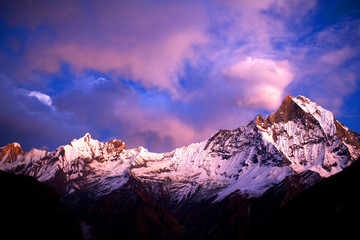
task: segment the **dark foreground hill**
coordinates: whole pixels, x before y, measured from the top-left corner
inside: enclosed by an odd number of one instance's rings
[[[297,239],[356,239],[359,234],[358,229],[360,222],[360,161],[356,161],[350,166],[341,172],[322,180],[305,191],[280,209],[260,225],[254,228],[246,239],[287,239],[295,237]]]
[[[68,214],[60,200],[60,196],[56,192],[46,185],[29,176],[17,175],[0,171],[0,190],[1,194],[0,201],[0,212],[1,220],[0,229],[1,239],[82,239],[82,234],[81,229],[71,215]]]

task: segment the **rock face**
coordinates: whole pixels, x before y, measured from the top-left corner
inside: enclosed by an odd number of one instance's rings
[[[237,237],[242,237],[246,231],[237,232],[239,228],[249,227],[259,219],[266,219],[260,214],[248,214],[246,209],[253,207],[252,213],[262,208],[259,199],[272,199],[274,212],[322,177],[328,177],[341,171],[360,157],[360,135],[350,130],[334,118],[333,114],[302,95],[295,98],[288,95],[278,110],[264,119],[260,114],[247,125],[233,130],[220,130],[207,140],[179,148],[167,153],[152,153],[142,147],[127,149],[124,142],[115,140],[103,143],[91,138],[90,133],[50,152],[33,149],[25,154],[17,144],[0,148],[0,168],[6,171],[32,176],[56,189],[61,195],[65,203],[77,217],[93,227],[93,231],[99,236],[113,231],[100,226],[108,218],[115,222],[120,222],[118,215],[130,216],[128,211],[137,213],[141,221],[133,220],[134,225],[143,227],[143,238],[158,239],[170,237],[204,238],[224,235],[227,229]],[[112,208],[119,204],[130,208],[114,210],[117,214],[112,217]],[[104,221],[96,221],[96,215],[102,214],[101,208],[105,208]],[[159,229],[162,235],[152,235],[148,227]],[[137,238],[130,234],[128,239]],[[154,211],[159,213],[150,215]],[[90,208],[98,205],[96,209]],[[119,196],[130,196],[125,198]]]
[[[4,147],[0,148],[0,157],[2,166],[6,166],[6,165],[14,163],[18,158],[22,158],[25,154],[22,149],[20,145],[21,144],[15,143],[11,143],[13,144],[9,144]]]

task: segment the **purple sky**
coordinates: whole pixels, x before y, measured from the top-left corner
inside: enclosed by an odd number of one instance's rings
[[[106,141],[116,138],[125,141],[130,148],[142,145],[153,151],[167,151],[197,141],[205,140],[219,129],[233,129],[248,123],[259,113],[265,116],[276,110],[285,96],[289,93],[294,96],[304,95],[333,112],[338,119],[351,129],[360,132],[360,65],[360,1],[277,0],[251,1],[240,0],[198,1],[168,1],[162,0],[124,1],[73,0],[69,1],[27,0],[2,0],[0,7],[0,145],[18,141],[26,151],[32,148],[46,148],[52,150],[90,132],[95,139]]]

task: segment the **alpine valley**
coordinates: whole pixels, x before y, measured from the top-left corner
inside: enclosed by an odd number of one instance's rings
[[[311,233],[323,236],[348,231],[346,227],[355,226],[360,212],[355,200],[360,188],[360,170],[358,161],[360,154],[360,135],[337,121],[332,113],[303,96],[293,97],[288,94],[277,111],[264,119],[260,114],[246,125],[233,130],[220,130],[207,140],[182,147],[166,153],[153,153],[142,147],[127,149],[126,144],[119,140],[113,140],[105,143],[92,139],[90,133],[50,152],[34,149],[25,153],[17,142],[0,148],[0,169],[11,173],[30,176],[54,189],[61,197],[63,205],[81,227],[84,239],[256,239],[268,236],[279,238],[300,232],[306,236]],[[305,209],[301,212],[295,210],[297,205]],[[288,235],[281,235],[277,232],[285,233],[284,226]],[[325,206],[323,212],[315,211]],[[316,216],[317,222],[312,221]]]

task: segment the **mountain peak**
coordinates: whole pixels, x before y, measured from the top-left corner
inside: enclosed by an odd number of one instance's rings
[[[83,152],[83,151],[87,152],[92,150],[91,149],[97,148],[100,143],[98,140],[96,140],[92,139],[90,134],[88,133],[87,132],[84,136],[78,139],[73,139],[69,145],[74,148],[78,151]]]
[[[18,156],[22,155],[21,156],[25,154],[25,153],[22,149],[19,143],[13,142],[15,143],[8,144],[0,149],[0,162],[7,162],[12,163],[16,161],[18,157]]]
[[[2,149],[11,150],[15,150],[21,152],[22,152],[22,149],[20,144],[16,142],[8,144],[6,146],[2,147]]]
[[[20,148],[21,150],[21,145],[18,143],[17,142],[13,142],[13,143],[7,145],[11,145],[15,148]]]
[[[292,100],[293,98],[294,97],[289,94],[287,94],[287,95],[284,100],[284,101],[286,100],[289,101],[287,100]]]
[[[89,144],[91,140],[93,140],[90,134],[91,133],[86,133],[84,136],[78,139],[73,139],[71,142],[71,144],[76,143],[85,143]]]
[[[82,139],[84,139],[84,142],[89,142],[90,140],[91,138],[92,140],[91,135],[90,133],[86,133]]]
[[[289,94],[288,94],[285,98],[280,106],[276,112],[268,116],[267,121],[272,124],[274,123],[283,122],[285,123],[294,119],[300,118],[304,116],[305,113],[301,107],[295,102],[293,97]]]

